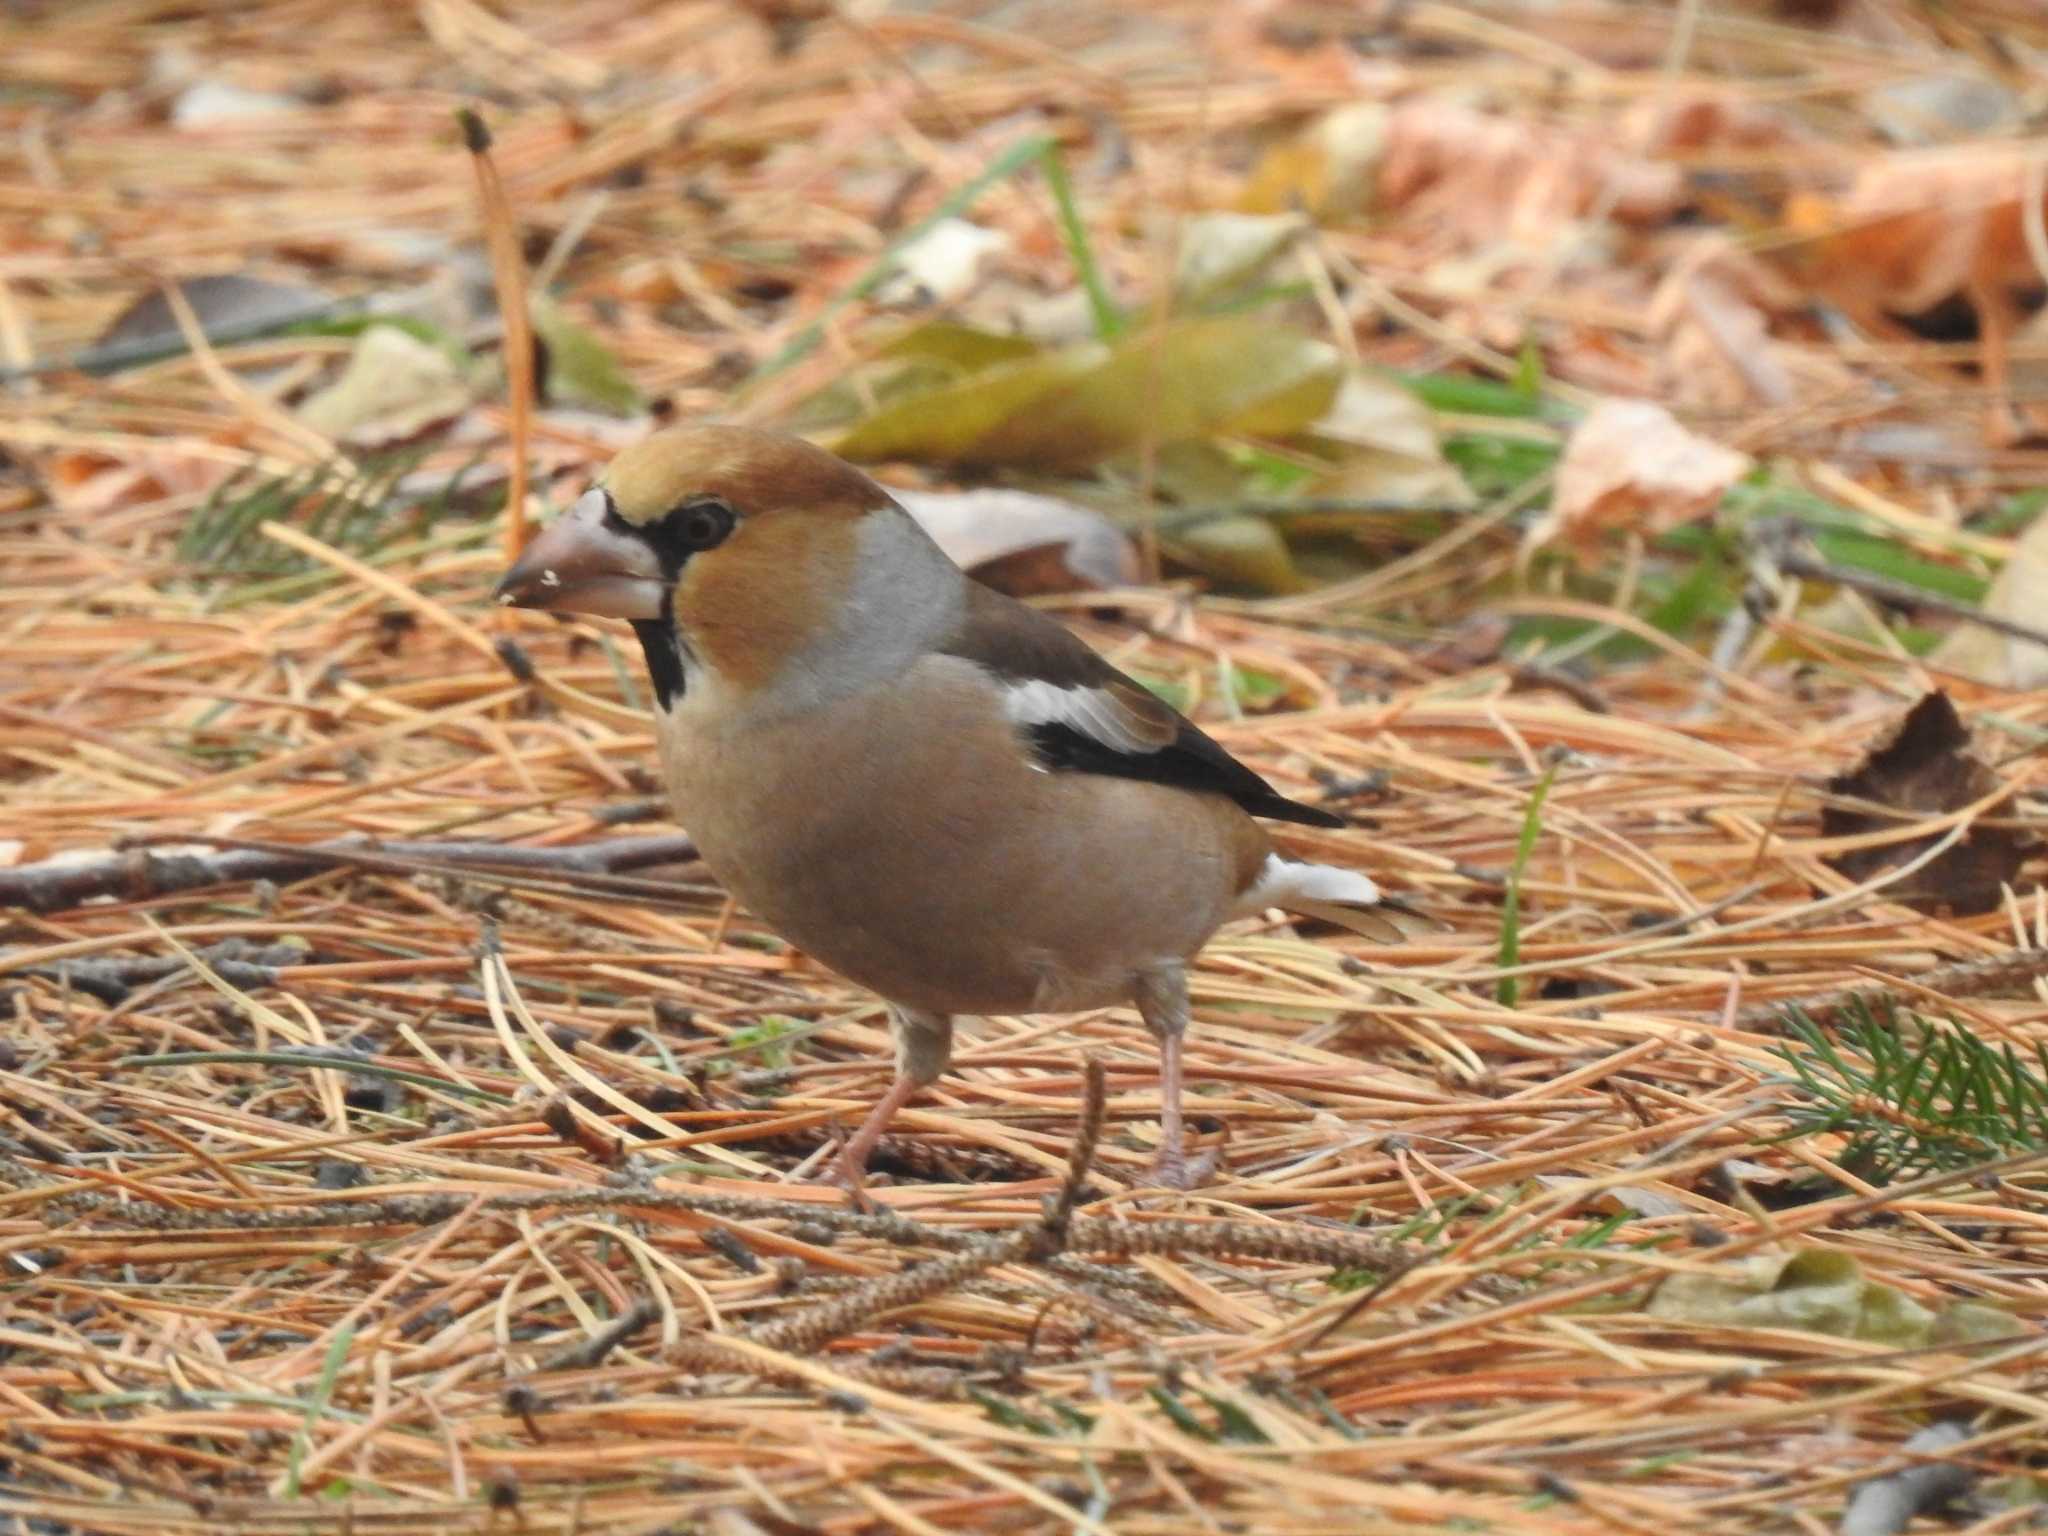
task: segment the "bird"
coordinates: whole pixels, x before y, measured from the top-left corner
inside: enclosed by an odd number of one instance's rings
[[[651,683],[660,763],[671,810],[727,893],[784,940],[885,1003],[896,1055],[893,1083],[840,1151],[835,1176],[858,1191],[874,1148],[897,1111],[948,1068],[955,1018],[1068,1012],[1132,1004],[1160,1048],[1161,1130],[1152,1175],[1179,1190],[1205,1176],[1185,1156],[1182,1043],[1190,1018],[1190,959],[1226,921],[1278,907],[1385,939],[1399,936],[1378,885],[1361,871],[1286,857],[1259,822],[1342,828],[1340,815],[1286,798],[1156,694],[1121,672],[1053,617],[970,578],[876,480],[803,438],[729,424],[669,426],[624,449],[566,512],[540,530],[501,578],[493,596],[506,606],[627,620],[640,644]]]

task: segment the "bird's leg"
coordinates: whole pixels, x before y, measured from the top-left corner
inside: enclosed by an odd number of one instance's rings
[[[1135,987],[1135,1001],[1143,1021],[1158,1042],[1161,1054],[1161,1145],[1153,1166],[1157,1181],[1175,1189],[1190,1189],[1213,1170],[1213,1157],[1206,1156],[1191,1168],[1184,1153],[1182,1045],[1190,1013],[1185,967],[1179,962],[1140,974]]]
[[[948,1015],[890,1006],[890,1023],[896,1046],[897,1074],[888,1091],[874,1107],[842,1151],[837,1164],[837,1181],[856,1191],[864,1184],[867,1160],[894,1115],[920,1089],[943,1075],[950,1057],[952,1021]]]

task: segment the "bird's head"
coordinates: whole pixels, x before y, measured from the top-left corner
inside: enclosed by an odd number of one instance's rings
[[[744,698],[776,690],[806,694],[840,692],[875,670],[907,660],[958,607],[960,574],[907,514],[871,478],[802,439],[733,426],[695,425],[664,430],[621,452],[593,488],[535,538],[495,589],[504,605],[628,619],[640,637],[664,708],[680,696],[688,674],[702,671],[728,696]]]

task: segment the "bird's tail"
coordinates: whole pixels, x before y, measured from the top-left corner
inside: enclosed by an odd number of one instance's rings
[[[1373,880],[1360,873],[1334,866],[1295,861],[1271,853],[1253,884],[1240,897],[1238,911],[1241,916],[1274,907],[1332,923],[1382,943],[1404,942],[1409,935],[1389,914],[1397,912],[1418,918],[1422,915],[1384,895]]]

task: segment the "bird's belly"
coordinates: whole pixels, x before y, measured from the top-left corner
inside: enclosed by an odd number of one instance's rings
[[[1099,1006],[1127,999],[1131,975],[1157,957],[1076,930],[1070,911],[1020,911],[1014,883],[1003,878],[1000,858],[949,859],[908,856],[887,815],[867,817],[810,817],[752,829],[740,841],[696,834],[706,861],[742,906],[791,944],[851,980],[901,1005],[947,1014],[1023,1013]]]
[[[1192,953],[1227,914],[1237,886],[1231,837],[1242,814],[1224,801],[1127,780],[1035,772],[1019,758],[962,750],[962,743],[870,723],[858,736],[817,729],[708,736],[664,731],[664,766],[676,812],[710,867],[743,906],[797,948],[894,1003],[941,1013],[1019,1013],[1087,1008],[1125,1001],[1135,975]]]

